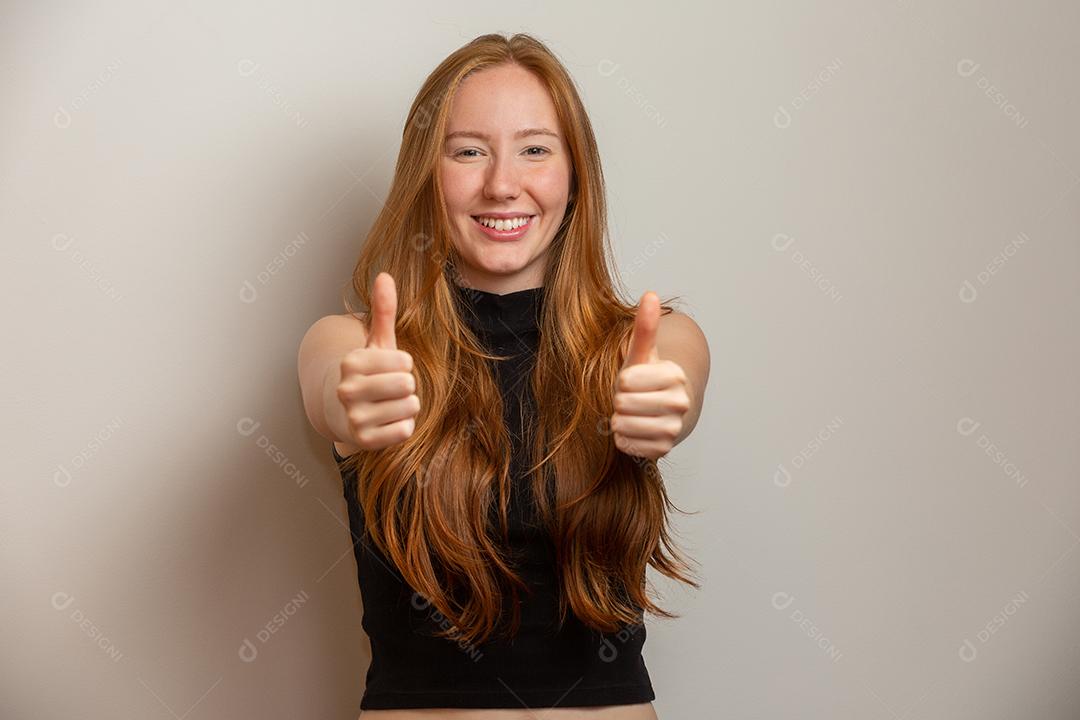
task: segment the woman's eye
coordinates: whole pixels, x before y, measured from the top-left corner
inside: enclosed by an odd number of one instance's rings
[[[539,146],[534,146],[526,149],[526,154],[533,156],[539,156],[545,154],[550,154],[550,151],[546,148]],[[465,157],[472,158],[477,156],[466,154],[479,152],[473,148],[467,148],[459,151],[454,154],[454,157]],[[538,153],[532,153],[531,150],[536,150],[541,151]]]

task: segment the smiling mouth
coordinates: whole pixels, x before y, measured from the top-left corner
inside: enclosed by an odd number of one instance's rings
[[[512,219],[525,218],[524,222],[516,227],[501,219],[495,222],[496,227],[480,222],[479,218],[484,216],[471,216],[479,232],[484,234],[489,240],[497,242],[511,242],[519,240],[530,234],[538,215],[522,215]]]
[[[481,222],[481,218],[488,216],[470,216],[475,221],[484,228],[492,231],[509,233],[521,228],[530,226],[537,216],[535,213],[531,215],[521,215],[511,220],[518,220],[523,217],[525,219],[516,226],[509,224],[510,219],[500,219],[496,222],[491,222],[487,223]],[[498,222],[502,222],[502,227],[498,227]]]

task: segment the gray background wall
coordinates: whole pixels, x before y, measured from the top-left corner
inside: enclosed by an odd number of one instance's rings
[[[296,381],[296,345],[317,316],[339,312],[338,295],[391,178],[403,116],[422,79],[448,53],[480,32],[527,30],[549,42],[579,81],[602,145],[619,266],[632,293],[681,294],[711,342],[712,376],[701,423],[666,463],[672,500],[698,515],[674,517],[685,549],[702,564],[706,587],[693,593],[654,579],[681,620],[650,623],[646,654],[661,718],[1075,718],[1080,711],[1080,505],[1078,501],[1080,180],[1076,78],[1080,10],[1075,3],[884,2],[772,3],[330,3],[5,3],[0,18],[0,218],[4,240],[4,440],[10,460],[0,495],[0,606],[6,619],[0,662],[0,715],[6,718],[355,718],[368,659],[341,491],[327,444],[306,425]]]

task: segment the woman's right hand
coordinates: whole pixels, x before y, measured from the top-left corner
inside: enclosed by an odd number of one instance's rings
[[[345,409],[351,441],[364,450],[377,450],[403,441],[412,435],[420,405],[416,390],[412,356],[407,352],[397,349],[394,329],[397,301],[394,280],[387,272],[381,272],[374,281],[370,319],[365,346],[350,351],[341,359],[341,381],[337,387],[337,396]]]

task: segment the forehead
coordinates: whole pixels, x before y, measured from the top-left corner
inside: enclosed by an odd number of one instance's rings
[[[475,131],[493,136],[510,135],[522,129],[546,127],[558,132],[558,122],[554,104],[546,87],[540,79],[527,70],[515,65],[503,65],[480,71],[468,77],[461,83],[452,100],[447,129],[447,134],[465,131]]]

